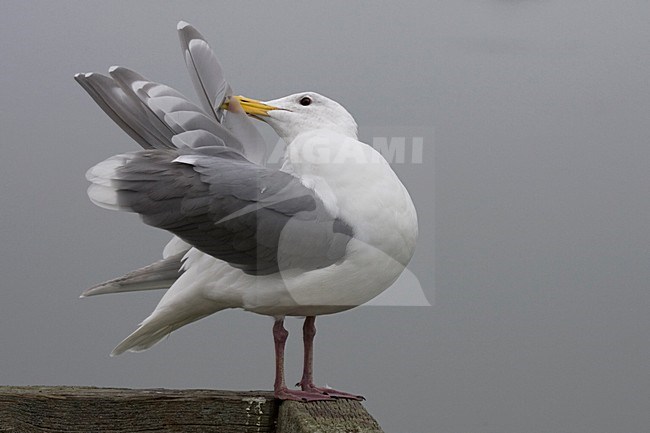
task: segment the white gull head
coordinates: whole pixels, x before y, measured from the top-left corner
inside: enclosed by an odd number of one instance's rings
[[[346,109],[337,102],[315,92],[310,91],[297,93],[281,98],[262,103],[242,97],[236,97],[244,110],[248,113],[270,125],[286,143],[290,143],[300,134],[311,131],[323,129],[338,133],[353,139],[357,140],[357,125],[354,119]]]

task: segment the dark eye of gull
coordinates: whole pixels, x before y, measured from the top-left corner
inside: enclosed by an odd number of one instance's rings
[[[310,105],[312,101],[312,100],[310,97],[306,96],[302,98],[301,97],[300,101],[299,101],[301,105],[306,106]]]

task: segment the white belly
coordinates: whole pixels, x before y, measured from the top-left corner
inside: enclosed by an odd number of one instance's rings
[[[242,300],[243,308],[257,313],[269,315],[291,315],[300,316],[330,314],[346,310],[362,304],[370,300],[386,289],[394,282],[404,269],[404,265],[380,250],[353,239],[348,246],[348,253],[344,261],[326,268],[307,272],[288,271],[272,277],[254,277],[256,290],[246,290]]]

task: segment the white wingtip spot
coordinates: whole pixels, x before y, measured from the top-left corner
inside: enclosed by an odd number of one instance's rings
[[[190,24],[182,20],[178,22],[177,26],[177,30],[181,30],[188,26],[190,26]]]
[[[100,207],[110,210],[123,210],[124,208],[119,206],[118,201],[118,196],[117,191],[109,187],[104,186],[96,184],[94,184],[88,187],[87,193],[91,202]]]
[[[120,68],[118,65],[114,65],[112,66],[108,69],[109,73],[113,73]]]
[[[118,168],[123,166],[131,159],[129,155],[124,154],[120,155],[116,155],[101,162],[90,168],[86,173],[86,179],[91,182],[106,186],[112,186],[112,181],[119,178],[117,171]]]

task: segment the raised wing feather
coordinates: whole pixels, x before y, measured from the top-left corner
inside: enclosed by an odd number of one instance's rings
[[[244,148],[240,140],[215,120],[207,115],[202,109],[188,100],[178,91],[166,85],[153,82],[133,71],[123,67],[115,67],[110,70],[111,75],[120,85],[125,92],[139,99],[145,108],[152,122],[168,132],[173,136],[190,131],[204,131],[203,135],[205,138],[205,133],[212,135],[211,140],[218,145],[227,146],[244,154]],[[195,146],[194,141],[185,139],[185,143],[190,146]],[[201,141],[198,145],[204,145]]]
[[[188,23],[181,21],[177,26],[181,47],[188,70],[202,107],[218,121],[222,123],[240,142],[243,146],[243,152],[249,161],[263,165],[266,161],[266,145],[264,139],[249,118],[243,113],[229,111],[225,112],[221,107],[225,99],[233,94],[232,89],[226,80],[222,69],[216,56],[201,33]]]
[[[265,141],[257,129],[253,124],[251,120],[245,113],[236,99],[232,99],[230,105],[230,109],[224,117],[223,124],[233,135],[237,137],[243,145],[243,152],[248,160],[259,165],[265,165],[267,157],[267,151]]]
[[[184,57],[192,82],[199,97],[202,106],[206,112],[212,114],[216,120],[221,121],[223,113],[220,108],[226,97],[231,96],[232,92],[226,80],[222,69],[216,56],[207,43],[201,33],[188,23],[182,21],[177,24],[177,29]]]
[[[173,134],[161,132],[159,127],[156,127],[140,101],[127,93],[111,78],[98,73],[89,73],[85,74],[76,74],[75,79],[111,119],[143,148],[169,148],[173,147],[171,140]]]

